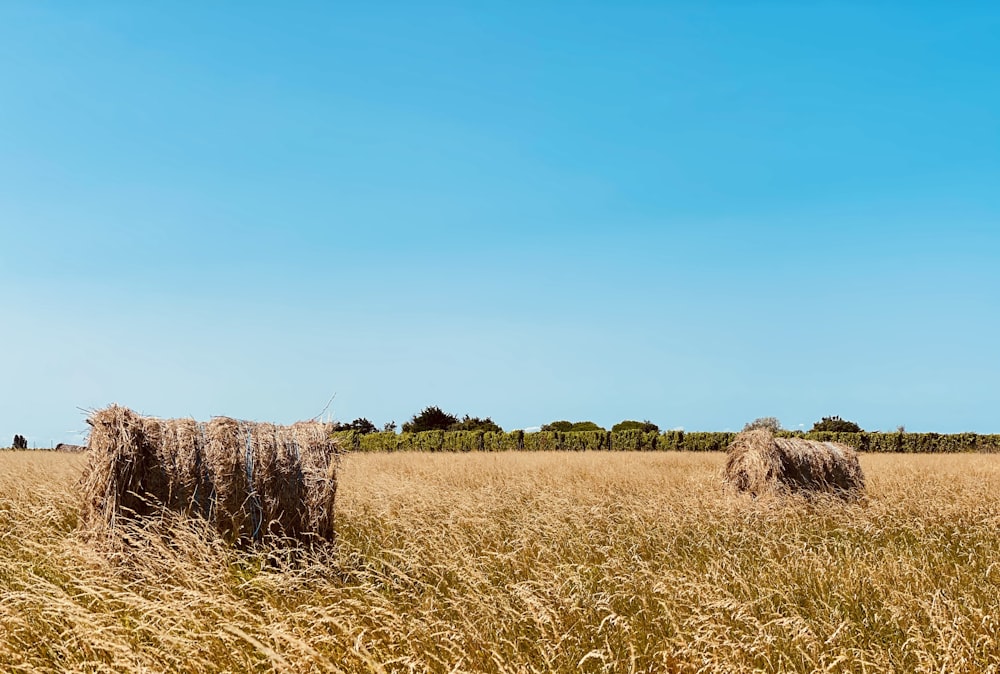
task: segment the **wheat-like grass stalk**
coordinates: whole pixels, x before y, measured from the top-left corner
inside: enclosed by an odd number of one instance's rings
[[[415,672],[998,672],[1000,661],[1000,455],[863,456],[868,497],[855,503],[831,499],[738,498],[721,487],[722,454],[573,453],[430,455],[349,455],[339,476],[336,549],[290,557],[278,549],[243,553],[225,544],[205,523],[176,516],[127,525],[133,547],[112,555],[87,543],[77,527],[79,509],[71,487],[79,478],[83,458],[73,454],[11,452],[0,455],[0,671]]]

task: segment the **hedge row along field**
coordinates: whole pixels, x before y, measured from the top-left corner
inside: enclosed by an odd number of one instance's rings
[[[415,433],[380,433],[362,434],[351,431],[336,434],[347,448],[362,452],[396,452],[403,451],[448,452],[551,451],[724,451],[737,434],[729,432],[697,432],[669,431],[662,433],[633,431],[615,432],[594,431],[576,432],[532,432],[515,431],[506,433],[467,431],[430,431]],[[843,443],[862,452],[885,453],[948,453],[967,452],[1000,453],[1000,435],[915,433],[881,433],[877,432],[843,433],[817,432],[811,433],[781,432],[779,436]]]

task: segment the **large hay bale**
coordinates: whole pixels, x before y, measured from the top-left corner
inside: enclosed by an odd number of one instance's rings
[[[832,492],[844,497],[859,496],[864,490],[865,484],[857,453],[852,448],[839,443],[810,441],[802,439],[776,437],[769,429],[760,428],[739,433],[728,448],[724,475],[725,481],[739,491],[758,496],[768,493],[811,492]]]
[[[88,443],[90,459],[81,484],[85,495],[84,522],[114,531],[118,519],[155,515],[165,507],[182,514],[200,516],[212,523],[226,541],[240,545],[268,538],[288,538],[307,543],[334,539],[334,506],[339,448],[331,436],[332,426],[317,422],[300,422],[287,427],[220,417],[200,423],[190,419],[162,419],[140,415],[127,408],[115,405],[93,413],[87,421],[92,427]]]

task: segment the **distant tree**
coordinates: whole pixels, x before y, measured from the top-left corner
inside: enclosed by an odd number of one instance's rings
[[[28,444],[26,438],[19,434],[15,434],[13,441],[13,449],[28,449]]]
[[[459,423],[458,418],[443,411],[438,406],[432,406],[426,408],[416,415],[409,421],[404,423],[402,428],[403,432],[418,432],[434,430],[447,430],[455,424]]]
[[[838,416],[823,417],[821,421],[815,423],[811,431],[816,432],[820,431],[825,432],[862,432],[861,427],[856,423],[842,419]]]
[[[395,421],[386,422],[383,426],[382,432],[389,433],[395,433],[397,429],[397,425]]]
[[[659,432],[659,427],[655,424],[647,420],[641,422],[633,420],[623,420],[611,428],[612,432],[617,432],[629,430],[637,430],[643,432]]]
[[[765,429],[770,430],[773,434],[781,430],[781,425],[779,420],[775,417],[761,417],[744,425],[743,431],[747,431],[757,429]]]
[[[339,431],[354,431],[361,434],[367,434],[377,432],[377,427],[366,418],[358,418],[348,424],[338,424],[335,429]]]
[[[556,421],[549,424],[543,425],[540,430],[545,431],[578,432],[585,431],[605,431],[605,429],[594,422],[590,421],[571,422],[567,421]]]
[[[906,433],[905,425],[899,425],[897,428],[897,433],[904,434]]]
[[[471,417],[466,414],[462,420],[452,425],[448,430],[463,431],[503,432],[503,429],[490,418],[481,419],[477,417]]]

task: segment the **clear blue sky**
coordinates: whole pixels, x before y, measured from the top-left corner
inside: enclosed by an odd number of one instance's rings
[[[0,3],[0,445],[19,432],[42,447],[86,429],[83,411],[115,401],[158,416],[231,416],[287,422],[316,415],[334,393],[333,417],[403,422],[426,405],[492,418],[509,430],[561,419],[614,423],[628,417],[691,430],[735,429],[757,416],[776,416],[790,429],[836,413],[869,429],[1000,432],[1000,9],[993,3],[855,2],[585,3],[81,3],[24,1]]]

